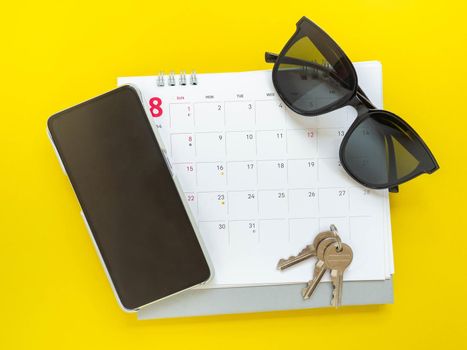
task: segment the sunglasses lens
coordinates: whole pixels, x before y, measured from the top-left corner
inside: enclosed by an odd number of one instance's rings
[[[342,160],[347,170],[362,183],[374,187],[389,187],[402,182],[419,174],[435,170],[437,166],[430,156],[429,150],[424,147],[420,139],[410,127],[398,118],[389,113],[381,111],[371,112],[371,114],[353,129],[342,145]]]
[[[280,56],[275,68],[275,86],[282,98],[298,113],[312,115],[323,113],[348,100],[352,95],[357,84],[354,70],[347,58],[331,47],[326,46],[330,39],[322,31],[303,36],[294,42],[287,51]],[[309,37],[322,42],[315,44]]]

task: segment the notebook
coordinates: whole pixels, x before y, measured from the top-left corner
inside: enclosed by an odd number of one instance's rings
[[[283,272],[276,270],[277,260],[294,255],[312,240],[317,233],[329,229],[330,224],[335,224],[343,241],[350,244],[354,253],[354,260],[345,273],[344,281],[368,281],[389,279],[394,270],[389,210],[388,192],[384,190],[372,190],[362,187],[347,175],[340,164],[338,156],[339,144],[356,115],[356,111],[350,106],[316,117],[305,117],[294,113],[283,104],[274,89],[270,70],[233,73],[197,74],[177,74],[118,78],[118,85],[131,84],[140,90],[153,129],[160,134],[167,148],[170,164],[182,187],[198,226],[214,267],[214,278],[204,288],[259,286],[306,282],[311,278],[312,268],[310,264],[302,263]],[[355,65],[361,86],[375,105],[382,108],[382,78],[381,65],[377,62],[362,62]]]

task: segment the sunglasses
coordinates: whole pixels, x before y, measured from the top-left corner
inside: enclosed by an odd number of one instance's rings
[[[279,55],[266,52],[265,57],[267,63],[274,63],[272,77],[274,86],[281,99],[293,112],[310,117],[330,112],[347,105],[353,106],[359,114],[344,136],[340,146],[339,155],[341,165],[354,180],[367,187],[377,189],[387,188],[391,192],[398,192],[398,185],[425,173],[431,174],[439,168],[434,156],[419,135],[400,117],[388,111],[377,109],[359,86],[355,69],[349,59],[339,46],[320,28],[308,18],[304,17],[297,23],[297,30],[283,48]]]

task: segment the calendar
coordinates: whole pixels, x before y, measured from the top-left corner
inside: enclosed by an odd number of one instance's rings
[[[388,191],[364,188],[347,175],[339,161],[338,153],[340,144],[348,128],[356,116],[356,110],[349,106],[317,117],[306,117],[296,114],[286,107],[274,90],[270,71],[253,71],[249,72],[190,75],[190,80],[184,75],[133,77],[118,78],[118,85],[131,84],[140,90],[152,126],[164,142],[172,168],[181,185],[213,265],[214,275],[212,281],[204,287],[218,287],[294,283],[308,281],[312,277],[314,262],[303,263],[289,269],[284,273],[276,270],[277,260],[296,254],[320,232],[329,229],[330,224],[335,224],[343,241],[350,244],[354,252],[354,259],[344,276],[346,280],[385,280],[394,272],[393,266]],[[382,80],[381,65],[377,62],[355,63],[361,87],[378,107],[382,105]]]

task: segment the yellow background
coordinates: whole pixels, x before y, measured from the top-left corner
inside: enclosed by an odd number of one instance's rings
[[[421,347],[466,348],[467,274],[466,202],[467,98],[467,6],[465,1],[369,1],[254,1],[232,0],[223,2],[137,1],[20,1],[2,2],[0,13],[1,122],[0,127],[0,348],[157,348],[220,348],[255,347],[259,348],[340,347],[348,349]],[[295,30],[295,22],[305,14],[327,31],[354,61],[379,59],[383,66],[385,107],[404,117],[423,137],[439,161],[441,169],[433,175],[424,175],[401,187],[401,194],[390,194],[396,270],[394,278],[395,305],[385,305],[180,319],[142,322],[119,309],[79,214],[79,208],[70,185],[60,169],[45,132],[46,120],[51,114],[115,87],[117,76],[154,74],[162,70],[213,72],[252,70],[270,68],[263,60],[264,50],[278,52]]]

